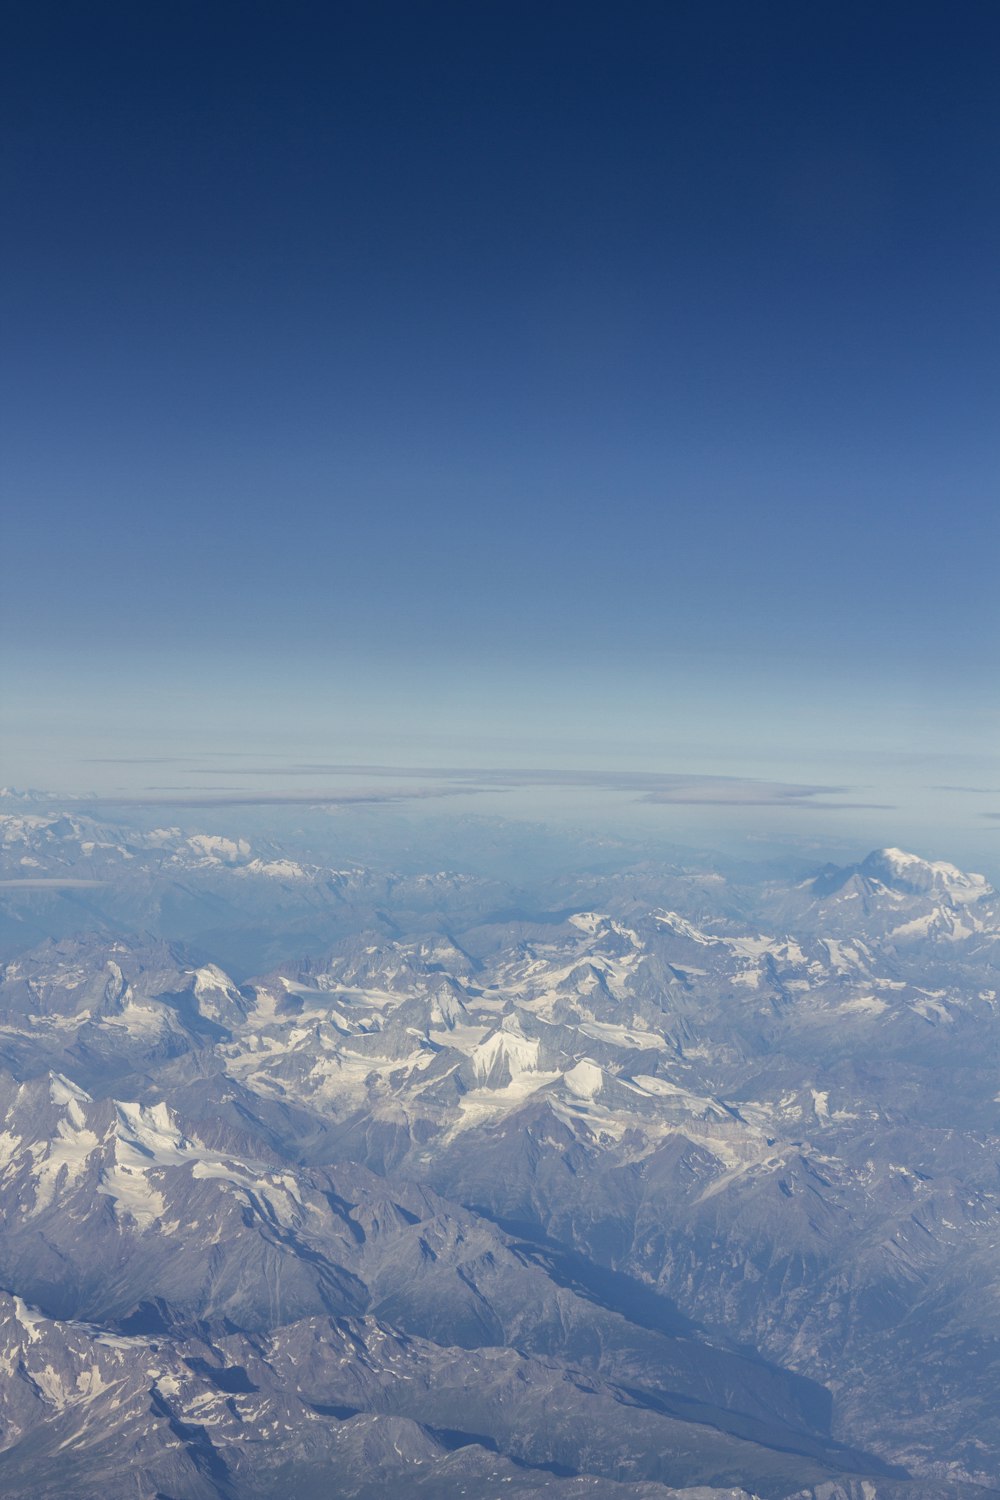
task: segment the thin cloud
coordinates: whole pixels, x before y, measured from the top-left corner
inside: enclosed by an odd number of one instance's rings
[[[183,764],[187,762],[188,757],[172,756],[152,756],[148,757],[83,757],[82,764],[140,765],[150,765]]]
[[[951,785],[932,785],[929,790],[992,796],[1000,795],[1000,788],[994,787],[959,786]]]
[[[729,806],[798,808],[812,810],[894,810],[895,804],[868,802],[835,802],[816,799],[815,793],[809,791],[792,796],[781,789],[772,794],[757,794],[736,789],[731,792],[700,796],[692,792],[679,791],[675,793],[659,792],[650,793],[641,798],[641,802],[664,805]]]
[[[670,793],[688,788],[757,788],[762,794],[792,798],[846,793],[855,789],[849,786],[776,783],[749,778],[713,775],[613,770],[597,771],[559,768],[504,768],[397,766],[373,764],[300,763],[282,766],[198,768],[195,774],[282,777],[315,775],[442,780],[491,786],[557,786],[590,787],[653,793]]]
[[[89,889],[102,887],[109,882],[98,879],[78,879],[57,877],[49,878],[27,878],[0,879],[0,889]]]
[[[529,787],[580,788],[631,793],[642,802],[667,805],[770,807],[804,807],[819,810],[892,810],[893,803],[835,800],[857,789],[844,785],[780,783],[748,778],[621,770],[595,771],[542,768],[408,767],[365,764],[301,763],[281,766],[197,768],[193,774],[295,778],[306,776],[356,777],[450,783],[443,787],[397,788],[390,792],[367,790],[319,793],[234,791],[232,795],[215,795],[207,788],[177,789],[179,795],[159,802],[156,798],[103,798],[98,801],[111,805],[138,804],[199,806],[304,804],[313,805],[369,804]],[[190,795],[196,791],[210,795]]]
[[[386,804],[451,796],[450,790],[424,789],[390,791],[389,792],[325,793],[249,793],[236,795],[208,794],[165,796],[104,796],[82,799],[86,806],[115,808],[130,807],[188,807],[211,808],[294,805],[311,806],[342,806]]]

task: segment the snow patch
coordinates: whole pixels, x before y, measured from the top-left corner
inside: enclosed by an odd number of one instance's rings
[[[571,1093],[579,1098],[594,1099],[604,1086],[604,1074],[602,1069],[589,1058],[583,1058],[564,1074],[564,1083]]]

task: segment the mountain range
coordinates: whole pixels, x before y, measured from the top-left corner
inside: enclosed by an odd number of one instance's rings
[[[234,833],[102,823],[79,810],[13,805],[2,819],[0,1030],[0,1490],[6,1496],[256,1500],[274,1496],[606,1496],[610,1499],[941,1500],[1000,1494],[1000,1184],[997,1173],[1000,1114],[1000,899],[984,878],[895,849],[790,873],[638,859],[516,886],[475,871],[395,869]]]

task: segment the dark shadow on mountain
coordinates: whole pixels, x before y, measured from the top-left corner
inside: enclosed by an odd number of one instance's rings
[[[185,1358],[184,1362],[193,1373],[206,1380],[217,1389],[227,1394],[252,1394],[260,1388],[252,1382],[245,1368],[241,1366],[215,1367],[202,1357],[196,1358]]]
[[[555,1283],[610,1311],[618,1313],[634,1325],[675,1338],[700,1336],[700,1328],[669,1298],[622,1273],[594,1263],[582,1255],[548,1238],[540,1228],[530,1222],[507,1219],[497,1216],[484,1206],[469,1203],[470,1210],[498,1227],[514,1241],[511,1248],[523,1261],[542,1267]]]

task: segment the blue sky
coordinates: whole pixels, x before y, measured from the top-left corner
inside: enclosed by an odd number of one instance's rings
[[[9,10],[5,24],[2,465],[6,513],[3,606],[9,780],[93,784],[84,764],[111,743],[124,754],[249,748],[412,762],[599,764],[857,782],[920,762],[931,781],[978,783],[996,746],[998,491],[1000,15],[992,4],[520,4],[42,4]]]

